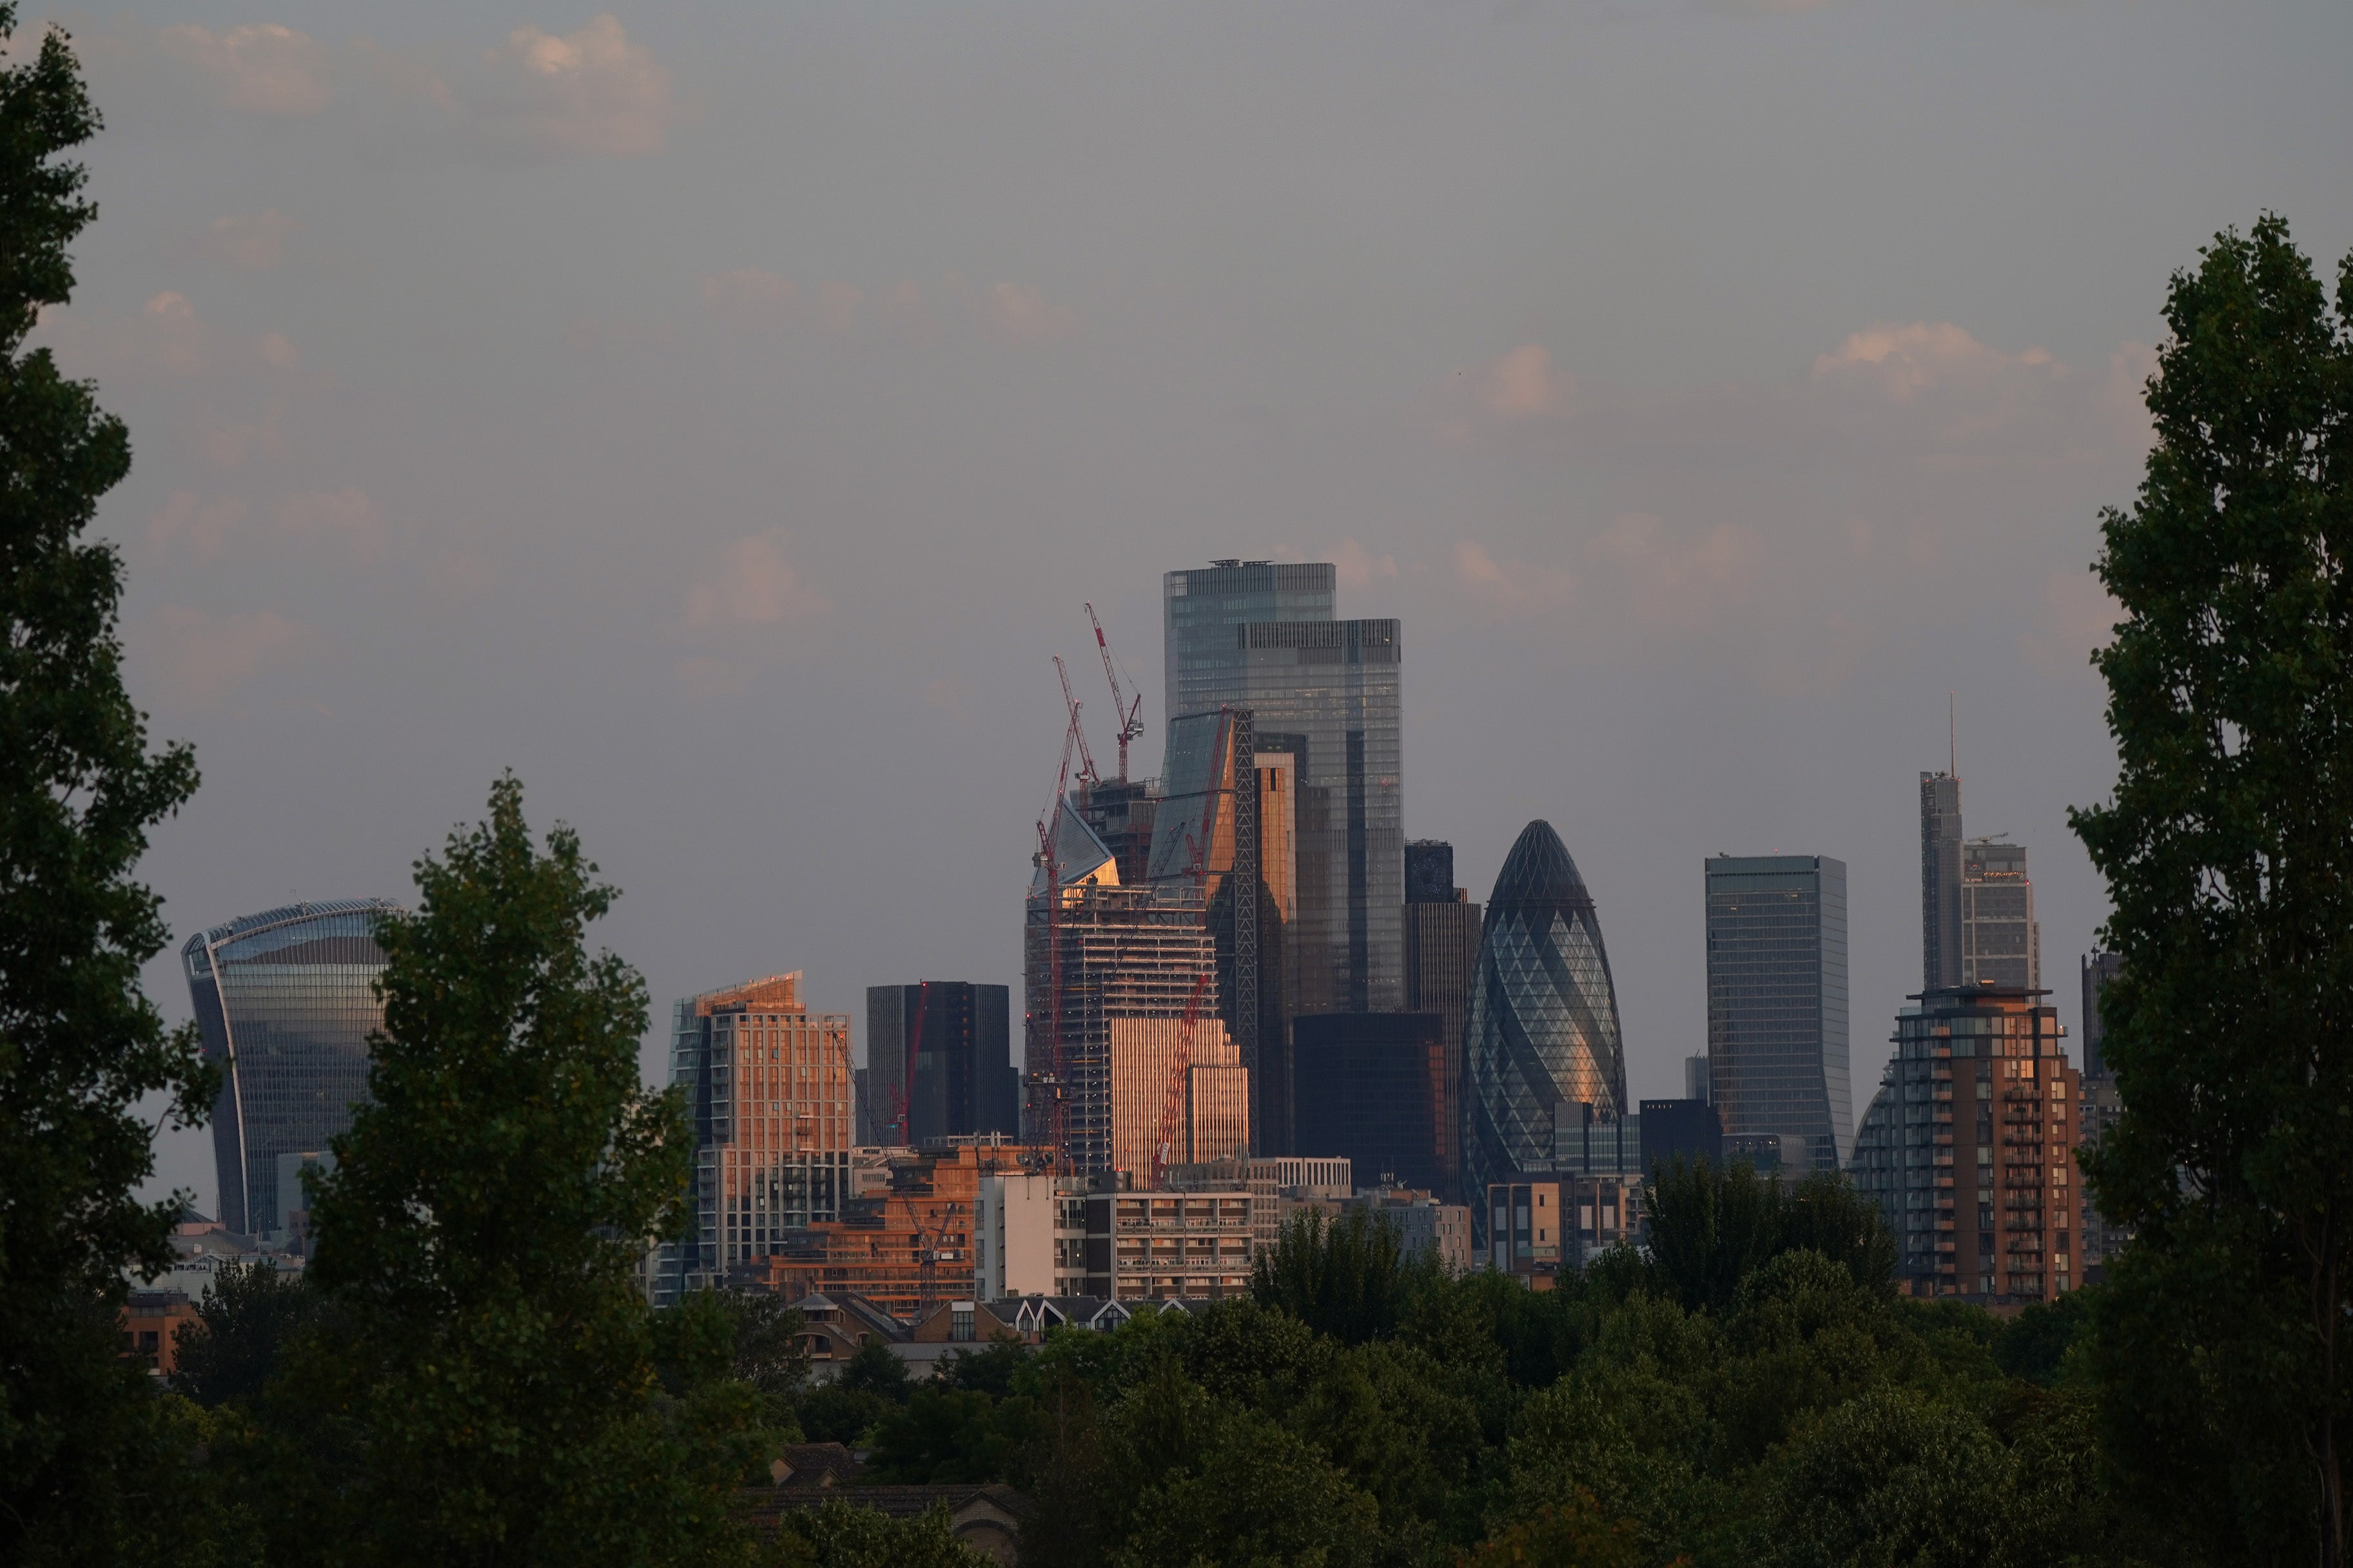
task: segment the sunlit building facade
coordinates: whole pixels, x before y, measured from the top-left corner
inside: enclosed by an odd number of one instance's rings
[[[1710,1093],[1727,1134],[1776,1133],[1799,1139],[1813,1169],[1842,1169],[1853,1147],[1850,1079],[1846,868],[1829,856],[1716,857],[1704,862]]]
[[[249,916],[202,931],[184,944],[183,962],[206,1056],[221,1070],[222,1085],[212,1117],[222,1224],[234,1232],[273,1235],[287,1229],[281,1205],[281,1155],[297,1168],[326,1152],[330,1139],[349,1129],[353,1105],[366,1095],[370,1036],[382,1027],[383,1009],[374,986],[386,962],[375,936],[378,920],[399,908],[381,899],[297,904]]]
[[[1489,902],[1465,1030],[1463,1079],[1465,1179],[1472,1194],[1555,1165],[1556,1126],[1565,1112],[1613,1122],[1632,1110],[1627,1097],[1622,1038],[1614,987],[1593,900],[1566,847],[1548,823],[1530,822],[1506,858]],[[1486,1209],[1477,1211],[1483,1247]]]

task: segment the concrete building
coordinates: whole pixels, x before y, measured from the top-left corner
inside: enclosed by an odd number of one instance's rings
[[[1251,1194],[1244,1188],[1212,1191],[1118,1192],[1092,1194],[1086,1200],[1085,1255],[1088,1265],[1086,1295],[1119,1300],[1222,1298],[1249,1292],[1255,1244]]]
[[[1409,841],[1406,853],[1408,884],[1405,911],[1406,1011],[1440,1015],[1443,1063],[1437,1111],[1440,1127],[1440,1191],[1459,1196],[1462,1172],[1461,1092],[1463,1041],[1481,938],[1482,906],[1468,900],[1467,889],[1453,886],[1453,847],[1441,841]]]
[[[1331,564],[1229,561],[1166,574],[1164,584],[1168,714],[1172,722],[1228,708],[1252,714],[1258,752],[1291,756],[1297,773],[1296,904],[1285,976],[1291,1013],[1393,1011],[1403,1005],[1403,851],[1399,757],[1399,627],[1396,620],[1335,620],[1335,569]]]
[[[1815,1170],[1842,1169],[1852,1149],[1852,1115],[1849,1072],[1846,867],[1830,856],[1718,857],[1704,861],[1710,1099],[1727,1134],[1778,1133],[1801,1139]]]
[[[736,1268],[780,1251],[801,1227],[839,1219],[848,1195],[854,1113],[849,1020],[846,1015],[811,1015],[799,1000],[800,973],[795,972],[681,1000],[674,1005],[670,1081],[686,1094],[696,1146],[691,1196],[695,1234],[683,1244],[666,1244],[657,1258],[652,1295],[658,1305],[675,1300],[682,1291],[714,1286]]]
[[[1085,1256],[1087,1179],[1028,1170],[1002,1170],[985,1174],[977,1184],[973,1237],[973,1292],[983,1301],[1029,1296],[1055,1298],[1084,1295],[1087,1271]]]
[[[1363,1211],[1397,1230],[1404,1257],[1410,1258],[1432,1258],[1450,1274],[1461,1274],[1475,1267],[1469,1206],[1446,1203],[1430,1190],[1394,1186],[1362,1189],[1340,1205],[1343,1214]]]
[[[2041,991],[2039,931],[2025,847],[1989,839],[1973,839],[1965,843],[1961,888],[1962,973],[1960,985],[1985,984]]]
[[[1007,986],[957,982],[923,982],[916,984],[868,987],[865,1084],[869,1116],[876,1121],[864,1142],[916,1146],[939,1138],[996,1132],[1012,1140],[1019,1135],[1020,1085],[1009,1055],[1008,994]]]
[[[1534,1176],[1525,1181],[1491,1183],[1485,1189],[1485,1242],[1480,1252],[1487,1267],[1500,1272],[1518,1275],[1537,1289],[1549,1289],[1565,1263],[1575,1265],[1574,1238],[1567,1234],[1564,1204],[1567,1184],[1556,1179]]]
[[[1381,1182],[1436,1191],[1446,1186],[1447,1115],[1457,1100],[1446,1089],[1451,1053],[1444,1048],[1444,1019],[1437,1013],[1317,1014],[1294,1020],[1294,1066],[1300,1094],[1296,1126],[1300,1145],[1347,1158],[1355,1170]]]
[[[1899,1243],[1898,1277],[1914,1295],[1957,1295],[1990,1303],[2049,1300],[2082,1283],[2079,1183],[2073,1163],[2083,1084],[2064,1055],[2056,1012],[2025,988],[1985,984],[1926,992],[1896,1020],[1895,1052],[1865,1121],[1852,1171],[1860,1188],[1880,1204]]]

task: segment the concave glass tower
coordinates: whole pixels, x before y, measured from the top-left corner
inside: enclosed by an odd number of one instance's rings
[[[1557,834],[1540,819],[1527,825],[1506,858],[1488,905],[1466,1023],[1463,1080],[1465,1176],[1474,1218],[1483,1215],[1486,1184],[1555,1164],[1555,1124],[1577,1125],[1585,1114],[1613,1121],[1628,1110],[1621,1033],[1612,979],[1592,899]]]
[[[206,1056],[222,1068],[222,1088],[213,1114],[221,1222],[233,1231],[254,1234],[281,1230],[280,1155],[316,1154],[350,1124],[352,1105],[365,1095],[370,1035],[382,1026],[383,1011],[373,987],[386,961],[374,936],[378,920],[399,908],[381,899],[301,904],[251,915],[201,932],[184,945],[184,963]]]

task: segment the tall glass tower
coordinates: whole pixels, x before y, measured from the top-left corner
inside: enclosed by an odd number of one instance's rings
[[[1852,1155],[1853,1137],[1850,1083],[1846,869],[1842,861],[1825,856],[1716,857],[1705,862],[1709,1089],[1726,1135],[1770,1133],[1802,1139],[1815,1170],[1841,1170]]]
[[[250,1234],[282,1231],[280,1155],[299,1162],[327,1151],[328,1140],[350,1127],[352,1105],[365,1095],[370,1036],[382,1026],[383,1010],[373,987],[386,961],[374,936],[378,920],[400,908],[382,899],[301,904],[248,916],[199,933],[184,945],[183,959],[206,1057],[222,1068],[222,1087],[213,1115],[221,1222],[230,1230]]]
[[[1398,1010],[1404,1005],[1403,943],[1404,864],[1400,804],[1399,624],[1396,619],[1334,620],[1334,565],[1232,561],[1166,574],[1164,589],[1169,720],[1229,707],[1252,713],[1258,754],[1288,753],[1296,771],[1295,908],[1289,934],[1286,1015]]]
[[[1463,1039],[1464,1180],[1482,1242],[1486,1187],[1555,1165],[1556,1128],[1597,1121],[1617,1122],[1633,1110],[1627,1097],[1622,1038],[1612,978],[1593,901],[1570,856],[1548,822],[1528,824],[1506,858],[1487,908]]]

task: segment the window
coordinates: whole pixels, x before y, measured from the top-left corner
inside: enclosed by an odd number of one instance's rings
[[[960,1342],[972,1342],[976,1336],[974,1307],[968,1303],[954,1304],[951,1312],[951,1340]]]

